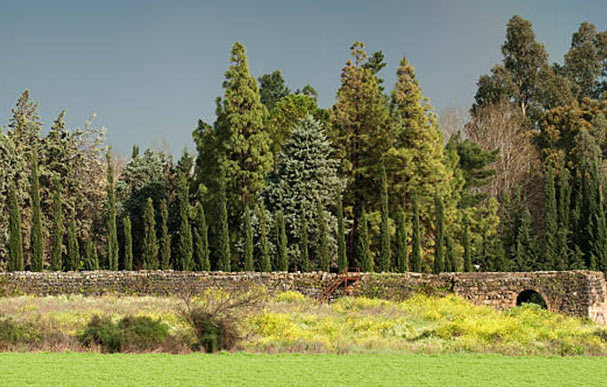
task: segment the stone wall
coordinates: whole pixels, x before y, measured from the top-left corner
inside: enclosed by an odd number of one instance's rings
[[[499,309],[515,306],[519,295],[524,291],[531,290],[540,294],[545,301],[549,310],[575,316],[588,317],[600,323],[607,323],[607,287],[603,273],[587,271],[567,271],[559,272],[503,273],[445,273],[438,275],[414,273],[396,274],[362,274],[361,280],[351,289],[353,294],[370,297],[401,300],[417,293],[432,295],[456,294],[478,305],[488,305]],[[293,289],[311,297],[320,297],[324,288],[337,278],[337,274],[321,272],[305,273],[245,273],[152,271],[124,272],[97,271],[93,272],[52,272],[34,273],[28,272],[0,273],[0,295],[28,294],[40,296],[66,294],[100,295],[108,294],[145,295],[166,295],[184,292],[199,292],[212,287],[219,287],[229,290],[245,289],[252,285],[263,285],[271,295]],[[344,293],[342,287],[331,296],[338,297]]]

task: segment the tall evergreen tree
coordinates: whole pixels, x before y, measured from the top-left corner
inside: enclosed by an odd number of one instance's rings
[[[30,237],[30,245],[32,250],[31,259],[31,270],[37,272],[43,271],[44,241],[42,230],[42,214],[40,204],[39,181],[37,152],[35,150],[32,155],[31,188],[32,220],[32,227]]]
[[[269,250],[269,244],[267,236],[267,230],[265,214],[265,210],[262,203],[258,207],[258,213],[260,228],[259,247],[259,267],[261,272],[270,272],[272,269],[271,260]]]
[[[106,153],[107,169],[107,260],[109,270],[118,270],[118,239],[117,235],[116,212],[115,190],[114,183],[114,173],[111,156],[111,149]]]
[[[337,254],[338,254],[337,258],[338,272],[341,273],[348,270],[348,261],[346,252],[345,229],[345,224],[344,219],[342,198],[341,193],[337,195],[336,204],[337,202],[337,239],[338,245]]]
[[[374,272],[374,265],[373,258],[370,251],[369,242],[368,228],[367,223],[367,216],[363,208],[360,224],[360,229],[358,233],[358,259],[361,272]]]
[[[348,236],[348,253],[350,261],[354,262],[357,251],[356,247],[357,239],[356,232],[360,229],[359,223],[363,206],[376,207],[380,201],[380,194],[374,189],[377,178],[373,173],[377,168],[383,155],[392,143],[391,137],[389,109],[377,78],[372,69],[366,66],[367,56],[362,42],[355,42],[351,47],[352,60],[348,60],[341,74],[341,85],[337,93],[336,101],[330,112],[333,131],[331,136],[337,151],[337,157],[342,159],[342,175],[348,180],[343,199],[345,208],[352,208],[353,227]]]
[[[167,200],[163,198],[160,203],[161,236],[160,262],[162,270],[167,270],[171,268],[171,236],[169,232],[168,220],[169,218]]]
[[[558,220],[556,198],[556,192],[553,172],[551,168],[547,171],[547,176],[545,192],[545,217],[546,223],[544,267],[542,268],[545,270],[554,270],[557,266],[560,251],[558,245],[559,241],[558,230]]]
[[[208,237],[208,230],[204,208],[200,202],[196,210],[196,215],[194,232],[195,240],[195,248],[194,252],[197,268],[202,271],[210,271],[210,253]]]
[[[218,222],[218,233],[217,237],[218,241],[218,261],[217,268],[222,271],[229,272],[231,269],[230,235],[229,233],[228,216],[225,189],[225,184],[223,179],[221,178],[220,183],[218,206],[219,219]]]
[[[50,269],[53,271],[58,271],[62,270],[63,263],[62,260],[64,231],[62,203],[62,188],[59,179],[55,176],[53,180],[54,187],[53,200],[53,218],[52,241],[51,262]]]
[[[287,244],[288,244],[283,213],[280,209],[275,216],[275,226],[276,242],[277,250],[276,263],[276,267],[277,271],[288,271],[289,262],[287,252]]]
[[[69,225],[68,230],[68,252],[66,264],[66,271],[78,271],[80,263],[80,256],[78,239],[77,235],[75,219],[72,218]]]
[[[380,271],[385,272],[389,271],[391,268],[391,258],[389,220],[388,193],[386,171],[384,166],[382,163],[381,170],[381,213],[380,236],[380,248],[379,265]]]
[[[301,252],[300,265],[299,265],[302,272],[306,272],[310,270],[309,247],[308,235],[307,226],[307,221],[305,209],[303,205],[301,208],[300,223],[300,248]],[[344,247],[344,258],[345,256],[345,245]],[[338,214],[338,220],[340,218]],[[343,217],[342,220],[343,223]],[[338,238],[339,241],[339,235]]]
[[[407,232],[405,215],[404,211],[400,205],[399,206],[396,215],[396,226],[395,245],[396,243],[395,261],[396,271],[401,273],[406,272],[409,270],[408,254],[407,249]]]
[[[607,194],[607,188],[604,181],[603,183],[603,198],[599,203],[597,207],[598,211],[594,214],[595,232],[593,240],[593,253],[596,258],[597,269],[604,272],[607,271],[607,230],[606,207],[605,202],[607,199],[604,195]]]
[[[445,266],[444,270],[447,272],[455,272],[457,271],[455,259],[454,243],[452,238],[447,234],[445,237],[445,244],[446,248],[445,257]]]
[[[419,208],[417,202],[417,197],[414,195],[413,202],[412,238],[412,254],[411,252],[412,270],[414,272],[422,272],[421,249],[420,221],[419,216]]]
[[[180,174],[178,197],[179,230],[179,235],[176,261],[177,261],[176,269],[186,271],[191,269],[193,250],[193,240],[189,212],[190,214],[189,193],[189,185],[185,174]]]
[[[328,235],[328,229],[327,224],[325,218],[325,212],[321,201],[319,199],[317,202],[317,217],[319,224],[318,246],[317,251],[318,261],[320,264],[320,270],[328,272],[330,269],[330,257]]]
[[[469,227],[468,223],[465,219],[464,223],[464,227],[463,242],[462,242],[464,250],[464,272],[469,272],[473,271],[472,266],[472,253],[470,244]]]
[[[558,200],[557,204],[558,210],[558,249],[559,253],[558,258],[557,270],[567,270],[569,259],[573,253],[570,248],[569,242],[571,233],[570,226],[571,200],[571,187],[569,183],[568,169],[562,168],[559,174],[558,183]]]
[[[445,241],[444,228],[444,210],[442,200],[437,194],[435,197],[435,211],[436,215],[435,222],[435,250],[433,272],[436,274],[440,273],[444,271],[444,252],[443,246]]]
[[[520,271],[530,271],[536,268],[541,270],[542,268],[538,267],[537,256],[538,251],[535,239],[531,233],[531,215],[529,209],[524,209],[521,217],[520,218],[520,222],[515,240],[515,254],[513,258],[513,265],[515,270]]]
[[[260,102],[265,105],[268,111],[271,111],[276,103],[282,98],[290,94],[290,90],[285,83],[280,70],[276,70],[270,74],[264,74],[258,78],[259,84],[259,88]]]
[[[127,215],[123,220],[124,245],[124,260],[123,264],[124,270],[130,271],[133,270],[133,262],[132,239],[132,227],[130,217]]]
[[[85,255],[84,260],[84,264],[83,268],[87,271],[91,271],[98,270],[99,268],[97,253],[95,243],[90,235],[85,242],[85,247],[84,251]]]
[[[244,265],[244,271],[254,271],[254,254],[253,231],[251,222],[251,218],[250,211],[248,205],[245,205],[245,210],[244,214],[245,218],[245,222],[244,229],[245,227],[245,232]]]
[[[159,268],[158,253],[159,247],[157,241],[155,215],[152,197],[148,199],[143,215],[144,219],[144,230],[143,253],[143,267],[147,270],[156,270]]]
[[[8,205],[9,209],[9,243],[8,247],[9,257],[7,268],[8,271],[24,271],[24,262],[21,223],[21,214],[18,205],[15,184],[11,184],[9,191],[9,201]]]

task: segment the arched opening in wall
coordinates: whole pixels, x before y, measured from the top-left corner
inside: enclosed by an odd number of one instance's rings
[[[533,290],[523,290],[518,296],[516,301],[516,305],[519,306],[526,303],[531,303],[536,304],[545,309],[547,309],[547,304],[543,297],[537,292]]]

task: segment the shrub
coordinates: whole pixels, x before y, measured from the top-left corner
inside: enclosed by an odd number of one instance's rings
[[[105,352],[111,353],[124,351],[125,349],[142,351],[161,346],[165,341],[169,333],[168,326],[159,319],[155,320],[149,317],[143,316],[134,317],[132,316],[127,316],[123,318],[117,323],[113,322],[110,317],[102,317],[95,314],[80,336],[81,343],[86,346],[97,345]]]
[[[29,343],[35,340],[35,336],[33,327],[26,325],[16,323],[12,318],[0,318],[0,347],[5,347],[21,343]]]
[[[193,329],[196,336],[197,341],[194,346],[197,349],[203,349],[208,353],[215,352],[221,350],[229,350],[234,348],[237,342],[238,338],[237,330],[228,318],[219,317],[210,313],[202,308],[198,307],[186,312],[186,319]]]

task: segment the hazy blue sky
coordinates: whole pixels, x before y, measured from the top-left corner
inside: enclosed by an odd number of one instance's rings
[[[134,142],[146,147],[165,138],[175,154],[185,147],[194,148],[191,133],[199,117],[211,123],[214,119],[214,98],[221,93],[221,83],[228,64],[230,46],[240,40],[247,48],[250,66],[254,77],[280,68],[290,88],[295,89],[310,83],[319,93],[320,106],[332,105],[339,82],[340,71],[349,55],[349,47],[354,40],[366,42],[368,52],[383,50],[389,65],[381,73],[390,89],[395,79],[395,69],[401,56],[406,55],[415,67],[424,91],[438,111],[451,105],[465,109],[471,104],[476,80],[501,58],[500,49],[508,19],[515,13],[531,20],[538,40],[547,46],[551,61],[560,62],[569,45],[571,35],[582,21],[594,23],[600,31],[607,28],[607,1],[522,0],[518,1],[429,1],[331,1],[243,1],[111,1],[14,1],[0,0],[0,122],[4,125],[19,94],[27,87],[41,104],[41,113],[46,129],[62,108],[66,108],[69,127],[80,126],[92,112],[97,113],[97,124],[107,127],[109,141],[117,150],[126,154]]]

